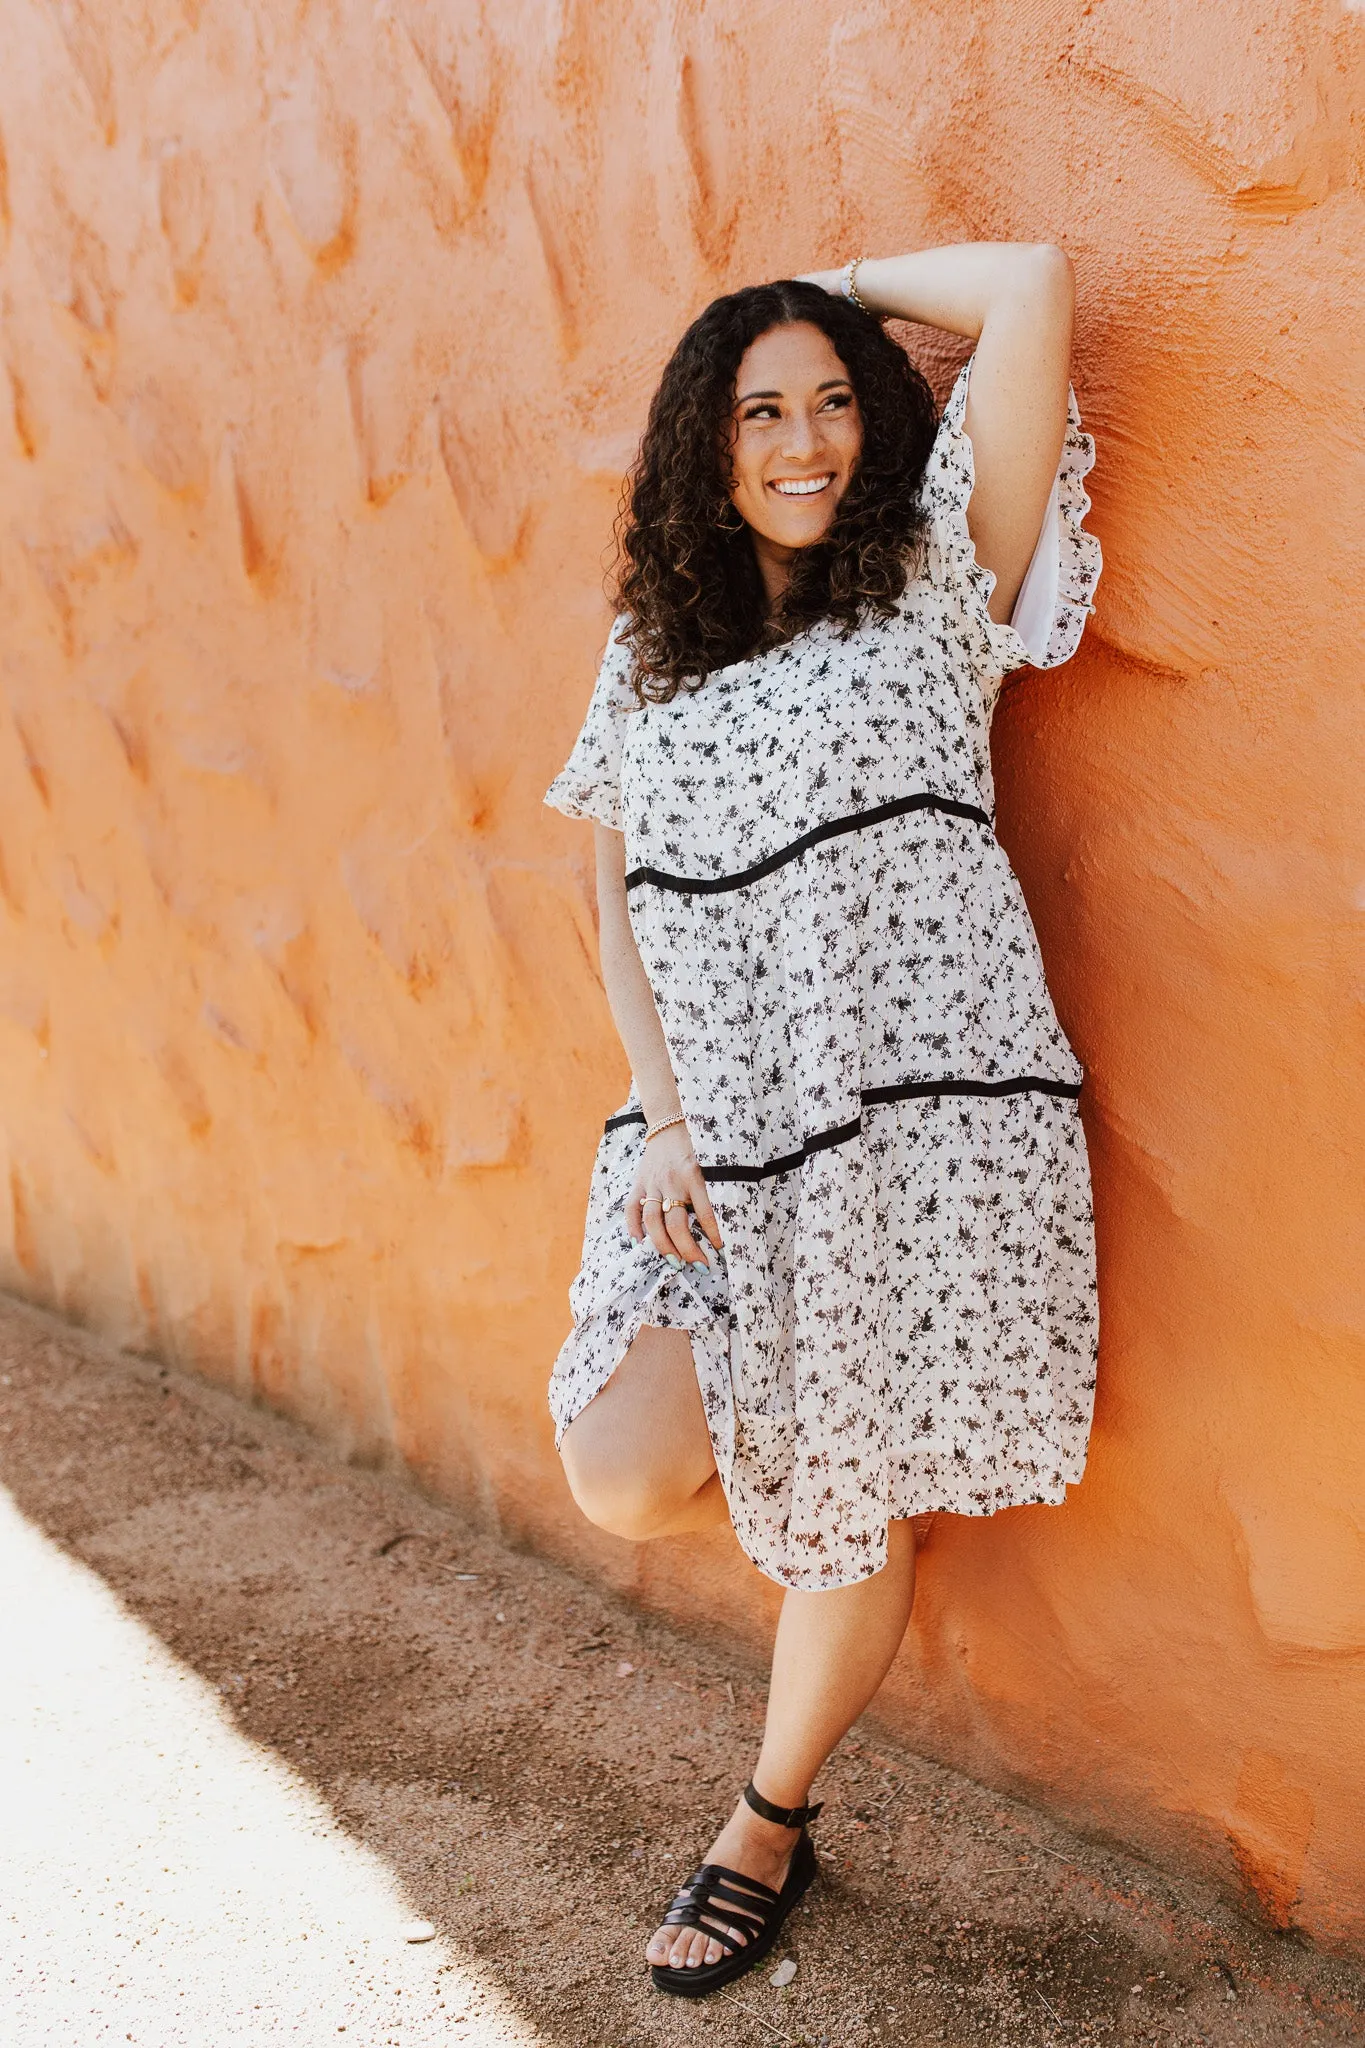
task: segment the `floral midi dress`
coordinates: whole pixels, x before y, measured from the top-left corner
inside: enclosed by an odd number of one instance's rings
[[[1083,1072],[1057,1022],[1021,889],[994,834],[989,722],[1002,679],[1018,666],[1062,663],[1076,650],[1100,570],[1099,544],[1082,530],[1093,449],[1074,403],[1049,513],[1025,588],[1035,618],[1028,642],[986,610],[994,578],[977,563],[967,524],[973,449],[963,430],[969,364],[945,410],[925,477],[926,539],[895,617],[871,617],[847,638],[831,622],[709,676],[702,688],[641,709],[616,621],[581,736],[546,802],[625,833],[629,916],[664,1031],[683,1109],[725,1243],[714,1265],[676,1272],[626,1232],[623,1209],[642,1157],[645,1119],[635,1094],[607,1122],[593,1168],[582,1267],[570,1290],[574,1325],[553,1369],[550,1400],[559,1435],[604,1385],[644,1325],[687,1331],[717,1465],[738,1539],[757,1567],[784,1586],[817,1590],[859,1582],[885,1563],[888,1519],[934,1510],[983,1515],[1020,1503],[1056,1503],[1083,1472],[1094,1398],[1097,1314],[1089,1175],[1078,1104]]]

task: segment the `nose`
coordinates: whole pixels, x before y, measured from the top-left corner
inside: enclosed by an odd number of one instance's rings
[[[796,463],[809,461],[819,450],[820,437],[816,421],[810,414],[803,411],[795,411],[789,416],[787,433],[783,437],[782,459]]]

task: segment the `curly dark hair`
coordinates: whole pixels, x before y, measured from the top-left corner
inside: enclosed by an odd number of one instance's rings
[[[933,395],[924,376],[875,320],[852,303],[808,282],[784,280],[742,289],[714,300],[686,330],[662,374],[617,525],[616,608],[628,616],[624,636],[634,656],[633,685],[642,702],[667,702],[681,689],[699,689],[709,673],[789,638],[824,616],[852,631],[868,610],[888,617],[905,590],[909,562],[924,525],[920,488],[938,422]],[[770,608],[747,526],[734,527],[724,446],[740,363],[750,344],[771,328],[807,321],[827,334],[843,364],[860,406],[864,435],[861,457],[826,538],[799,552],[780,604]]]

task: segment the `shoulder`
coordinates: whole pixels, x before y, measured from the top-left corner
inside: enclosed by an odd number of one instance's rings
[[[599,691],[615,700],[620,700],[617,708],[638,707],[639,699],[634,686],[636,660],[632,642],[633,622],[629,614],[623,611],[614,615],[600,663],[598,681]]]

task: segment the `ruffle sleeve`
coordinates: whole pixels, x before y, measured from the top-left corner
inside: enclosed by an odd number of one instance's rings
[[[1091,504],[1083,483],[1095,460],[1094,441],[1083,430],[1074,392],[1068,391],[1068,421],[1057,473],[1035,551],[1008,625],[991,620],[988,607],[996,576],[978,562],[966,517],[974,482],[973,448],[963,426],[972,360],[967,361],[959,375],[943,415],[926,473],[924,492],[940,574],[958,585],[988,644],[995,673],[1000,677],[1027,663],[1040,668],[1059,665],[1074,655],[1090,612],[1102,565],[1100,543],[1082,527]]]
[[[570,817],[592,819],[619,831],[623,825],[620,797],[621,761],[625,719],[641,708],[630,682],[631,654],[622,637],[626,621],[623,615],[614,620],[585,720],[568,761],[545,795],[545,803]]]

